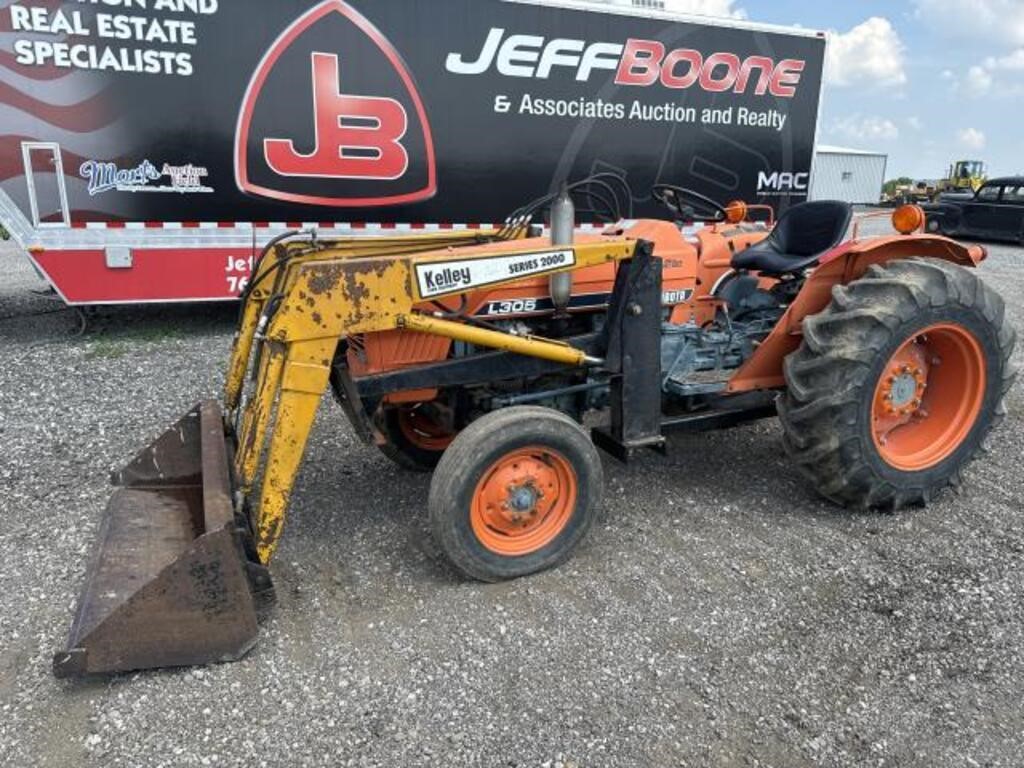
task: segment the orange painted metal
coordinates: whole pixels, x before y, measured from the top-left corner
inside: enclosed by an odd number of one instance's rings
[[[975,266],[985,258],[985,250],[978,246],[964,246],[947,238],[928,235],[893,235],[843,243],[822,259],[820,264],[806,280],[803,288],[774,329],[753,354],[736,372],[727,384],[727,392],[734,393],[784,387],[783,360],[798,348],[802,340],[802,324],[805,317],[823,311],[830,301],[834,285],[844,285],[862,277],[871,265],[914,256],[938,258],[965,266]]]
[[[492,464],[483,474],[474,491],[470,513],[470,522],[474,535],[483,547],[496,554],[509,557],[523,556],[539,551],[552,542],[567,526],[575,511],[578,494],[577,476],[570,462],[560,453],[545,447],[526,447],[507,454]]]
[[[443,451],[455,440],[455,434],[431,418],[420,409],[411,407],[400,409],[398,415],[398,423],[403,435],[411,444],[428,451]]]
[[[768,234],[766,230],[753,229],[743,230],[739,226],[708,227],[691,237],[685,236],[673,222],[660,220],[642,220],[627,229],[608,229],[606,235],[586,235],[578,237],[578,243],[593,242],[608,236],[647,240],[655,244],[655,255],[663,261],[663,290],[667,296],[689,296],[688,302],[676,302],[669,322],[707,321],[713,317],[713,308],[698,305],[696,298],[709,292],[719,277],[728,271],[732,253],[760,241]],[[452,342],[444,337],[405,330],[395,330],[363,335],[357,343],[349,345],[348,363],[353,376],[357,377],[418,366],[447,359]],[[509,307],[508,316],[518,318],[549,314],[551,310],[540,304],[533,311],[529,302],[549,298],[548,278],[529,278],[510,286],[471,292],[464,304],[453,298],[435,304],[423,303],[416,308],[423,312],[460,312],[471,316],[483,315],[492,320],[500,319],[507,313],[487,314],[491,303]],[[608,263],[573,272],[573,296],[607,297],[613,289],[617,263]],[[416,390],[390,393],[385,400],[390,404],[425,402],[437,397],[436,390]],[[574,311],[595,311],[600,306],[586,306]]]
[[[939,464],[953,454],[966,438],[975,424],[982,409],[987,381],[984,352],[976,337],[962,325],[938,324],[923,329],[905,342],[889,360],[878,381],[872,406],[872,438],[879,455],[894,468],[909,472],[924,471]]]

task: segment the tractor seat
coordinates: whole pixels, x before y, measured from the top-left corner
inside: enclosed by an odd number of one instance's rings
[[[820,257],[843,241],[851,222],[853,211],[851,204],[839,201],[818,201],[799,204],[789,209],[780,217],[768,238],[734,255],[730,263],[734,269],[754,271],[773,276],[779,276],[798,273],[817,264]]]

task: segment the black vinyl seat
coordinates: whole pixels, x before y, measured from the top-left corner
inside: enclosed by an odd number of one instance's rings
[[[731,262],[733,269],[755,271],[774,276],[798,273],[816,264],[822,255],[843,241],[852,219],[853,209],[849,203],[838,201],[817,201],[799,204],[791,208],[780,217],[768,238],[734,255]]]

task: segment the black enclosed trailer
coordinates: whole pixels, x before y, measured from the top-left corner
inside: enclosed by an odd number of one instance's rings
[[[579,2],[521,2],[508,0],[108,0],[98,3],[20,0],[0,9],[6,40],[0,63],[1,158],[0,220],[68,304],[234,299],[245,284],[253,256],[265,242],[288,229],[318,227],[325,236],[488,225],[502,220],[516,205],[569,179],[609,170],[624,177],[635,194],[625,215],[660,214],[647,192],[655,182],[685,185],[723,202],[737,198],[782,208],[807,196],[822,82],[825,36],[815,32]],[[594,225],[598,214],[581,210],[581,226]]]

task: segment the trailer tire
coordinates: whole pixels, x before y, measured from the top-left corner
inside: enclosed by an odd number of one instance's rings
[[[515,578],[550,568],[566,560],[594,522],[603,492],[603,470],[598,453],[585,431],[568,416],[548,408],[524,406],[496,410],[475,421],[458,435],[437,466],[431,485],[428,505],[432,531],[440,548],[459,571],[476,580],[495,582]]]
[[[896,509],[911,504],[924,504],[945,487],[962,483],[962,470],[978,453],[988,432],[1005,416],[1003,401],[1017,374],[1010,362],[1016,336],[1006,317],[1003,300],[972,271],[942,260],[914,258],[873,265],[860,280],[834,288],[828,308],[803,320],[803,344],[783,363],[788,388],[778,402],[787,453],[822,495],[846,507]]]

